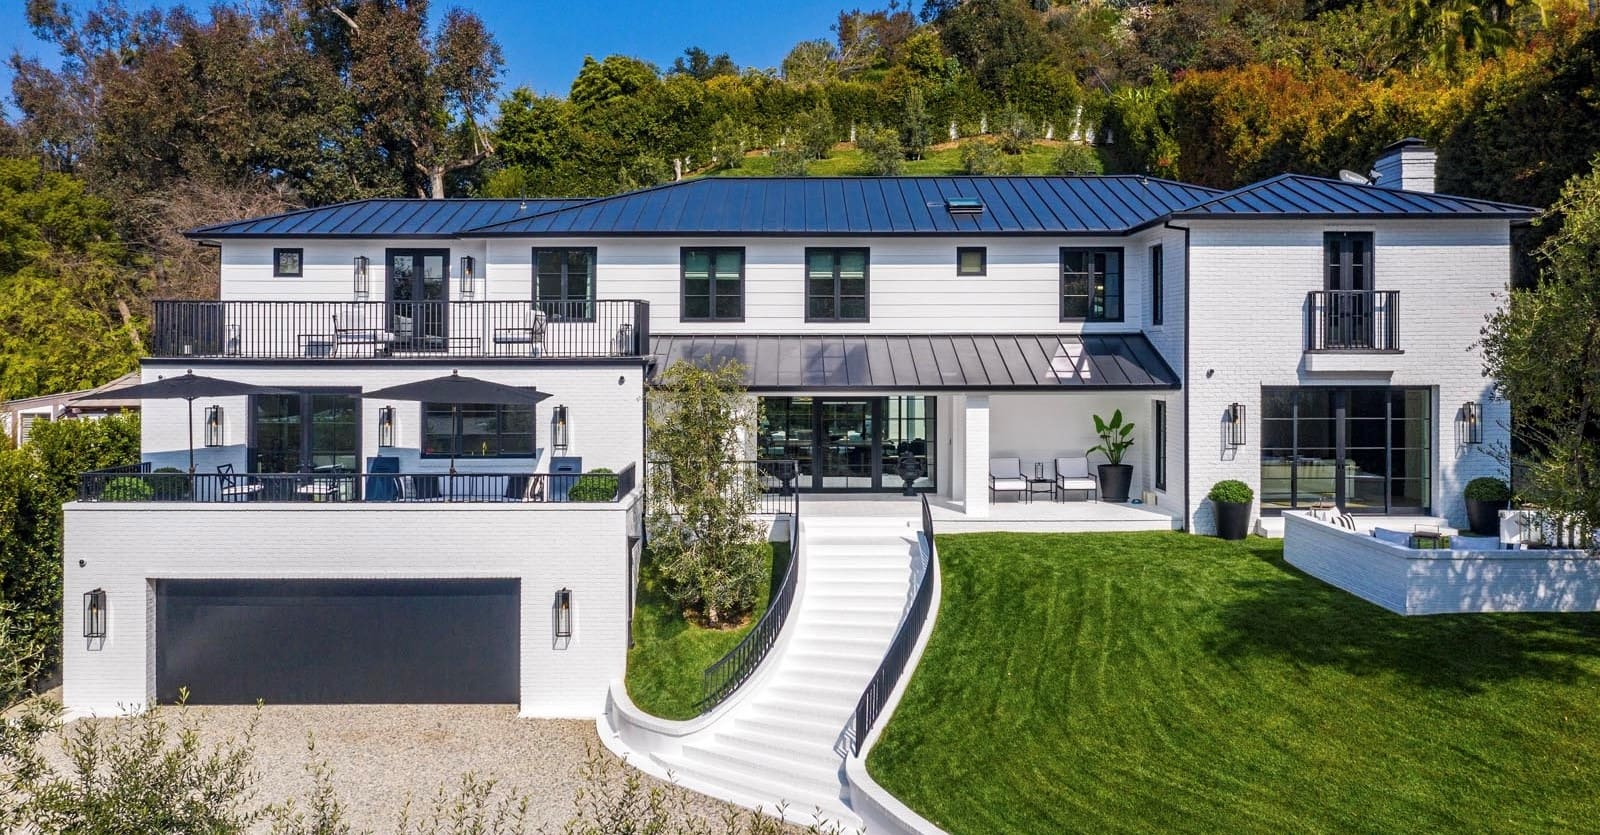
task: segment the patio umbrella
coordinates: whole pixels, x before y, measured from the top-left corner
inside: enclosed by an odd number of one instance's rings
[[[532,389],[508,385],[460,375],[458,371],[452,371],[451,375],[392,386],[387,388],[364,392],[363,397],[369,399],[414,401],[445,404],[450,404],[452,408],[453,425],[459,425],[459,413],[461,404],[523,405],[532,406],[551,396]],[[460,443],[457,436],[451,450],[450,473],[455,475],[456,450]]]
[[[108,391],[100,391],[75,399],[74,403],[97,400],[144,399],[185,399],[188,403],[189,426],[188,430],[189,452],[189,473],[194,475],[193,403],[196,398],[206,398],[253,395],[290,394],[289,390],[199,375],[190,370],[183,375],[161,378],[153,382],[139,384]]]

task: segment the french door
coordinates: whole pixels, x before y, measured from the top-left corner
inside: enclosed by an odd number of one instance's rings
[[[1371,262],[1373,249],[1372,234],[1364,232],[1337,232],[1325,234],[1325,288],[1327,296],[1323,325],[1322,347],[1340,349],[1369,349],[1375,346],[1376,300],[1372,279]]]
[[[1433,464],[1431,391],[1424,388],[1382,388],[1283,387],[1262,389],[1262,425],[1261,498],[1263,511],[1269,513],[1331,501],[1352,514],[1428,513],[1431,502],[1431,476]]]
[[[259,473],[336,472],[359,473],[360,441],[360,393],[358,389],[322,389],[279,395],[257,395],[250,398],[251,420],[249,439],[250,471]]]
[[[847,491],[899,490],[903,483],[897,473],[902,459],[915,459],[924,473],[913,486],[930,490],[934,485],[934,399],[928,396],[843,398],[777,397],[762,398],[758,456],[765,459],[792,459],[798,463],[798,487],[804,490]]]
[[[389,327],[399,341],[413,348],[443,348],[448,342],[448,269],[450,253],[448,249],[391,249],[386,251],[387,259],[386,299],[388,303]]]

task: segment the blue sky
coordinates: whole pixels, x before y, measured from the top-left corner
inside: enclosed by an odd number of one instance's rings
[[[795,41],[830,36],[829,28],[841,7],[857,5],[844,0],[788,0],[778,3],[744,0],[695,0],[667,3],[632,0],[545,2],[490,2],[486,0],[433,0],[435,17],[452,4],[475,10],[494,31],[506,54],[506,71],[501,80],[505,91],[524,84],[541,93],[565,93],[585,56],[618,53],[640,57],[664,68],[688,46],[698,45],[712,53],[728,52],[739,65],[776,66]],[[25,55],[55,61],[53,50],[33,38],[25,23],[24,0],[0,0],[0,39],[7,56],[15,49]],[[0,66],[0,88],[9,107],[11,72]],[[193,9],[209,5],[203,1],[188,3]],[[87,6],[94,0],[78,0],[71,5]],[[129,7],[140,7],[138,0],[126,0]]]

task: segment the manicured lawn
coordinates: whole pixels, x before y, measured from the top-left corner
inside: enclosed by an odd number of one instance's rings
[[[841,146],[834,149],[828,158],[807,163],[807,174],[811,176],[855,176],[869,173],[864,155],[852,146]],[[905,164],[905,173],[909,175],[945,175],[962,173],[959,147],[953,146],[933,149],[920,160],[908,160]],[[1030,174],[1047,174],[1051,172],[1053,162],[1061,143],[1041,143],[1035,144],[1018,157],[1008,158],[1015,164],[1021,164],[1017,173]],[[746,158],[739,169],[717,171],[715,176],[770,176],[773,172],[772,160],[769,156],[757,155]]]
[[[769,560],[771,581],[761,591],[756,608],[747,624],[740,628],[727,630],[706,629],[685,620],[679,608],[662,590],[660,578],[653,569],[647,553],[641,570],[639,598],[636,605],[633,627],[634,646],[629,651],[626,678],[627,693],[637,706],[651,714],[668,719],[688,719],[698,715],[697,703],[701,696],[703,670],[733,648],[749,631],[767,607],[771,592],[780,580],[789,558],[788,543],[773,543],[770,548]]]
[[[1155,533],[1059,535],[979,534],[938,538],[945,586],[935,634],[904,700],[867,765],[886,788],[951,833],[1204,832],[1596,831],[1600,804],[1600,615],[1489,615],[1400,618],[1304,575],[1281,561],[1281,543],[1254,538],[1242,543]]]

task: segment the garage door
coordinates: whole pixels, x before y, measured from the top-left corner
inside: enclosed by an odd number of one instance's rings
[[[385,703],[517,703],[519,695],[519,589],[517,580],[235,581],[160,580],[156,584],[156,680],[159,700],[176,701],[180,686],[188,689],[191,704],[250,704],[259,699],[271,704]]]

